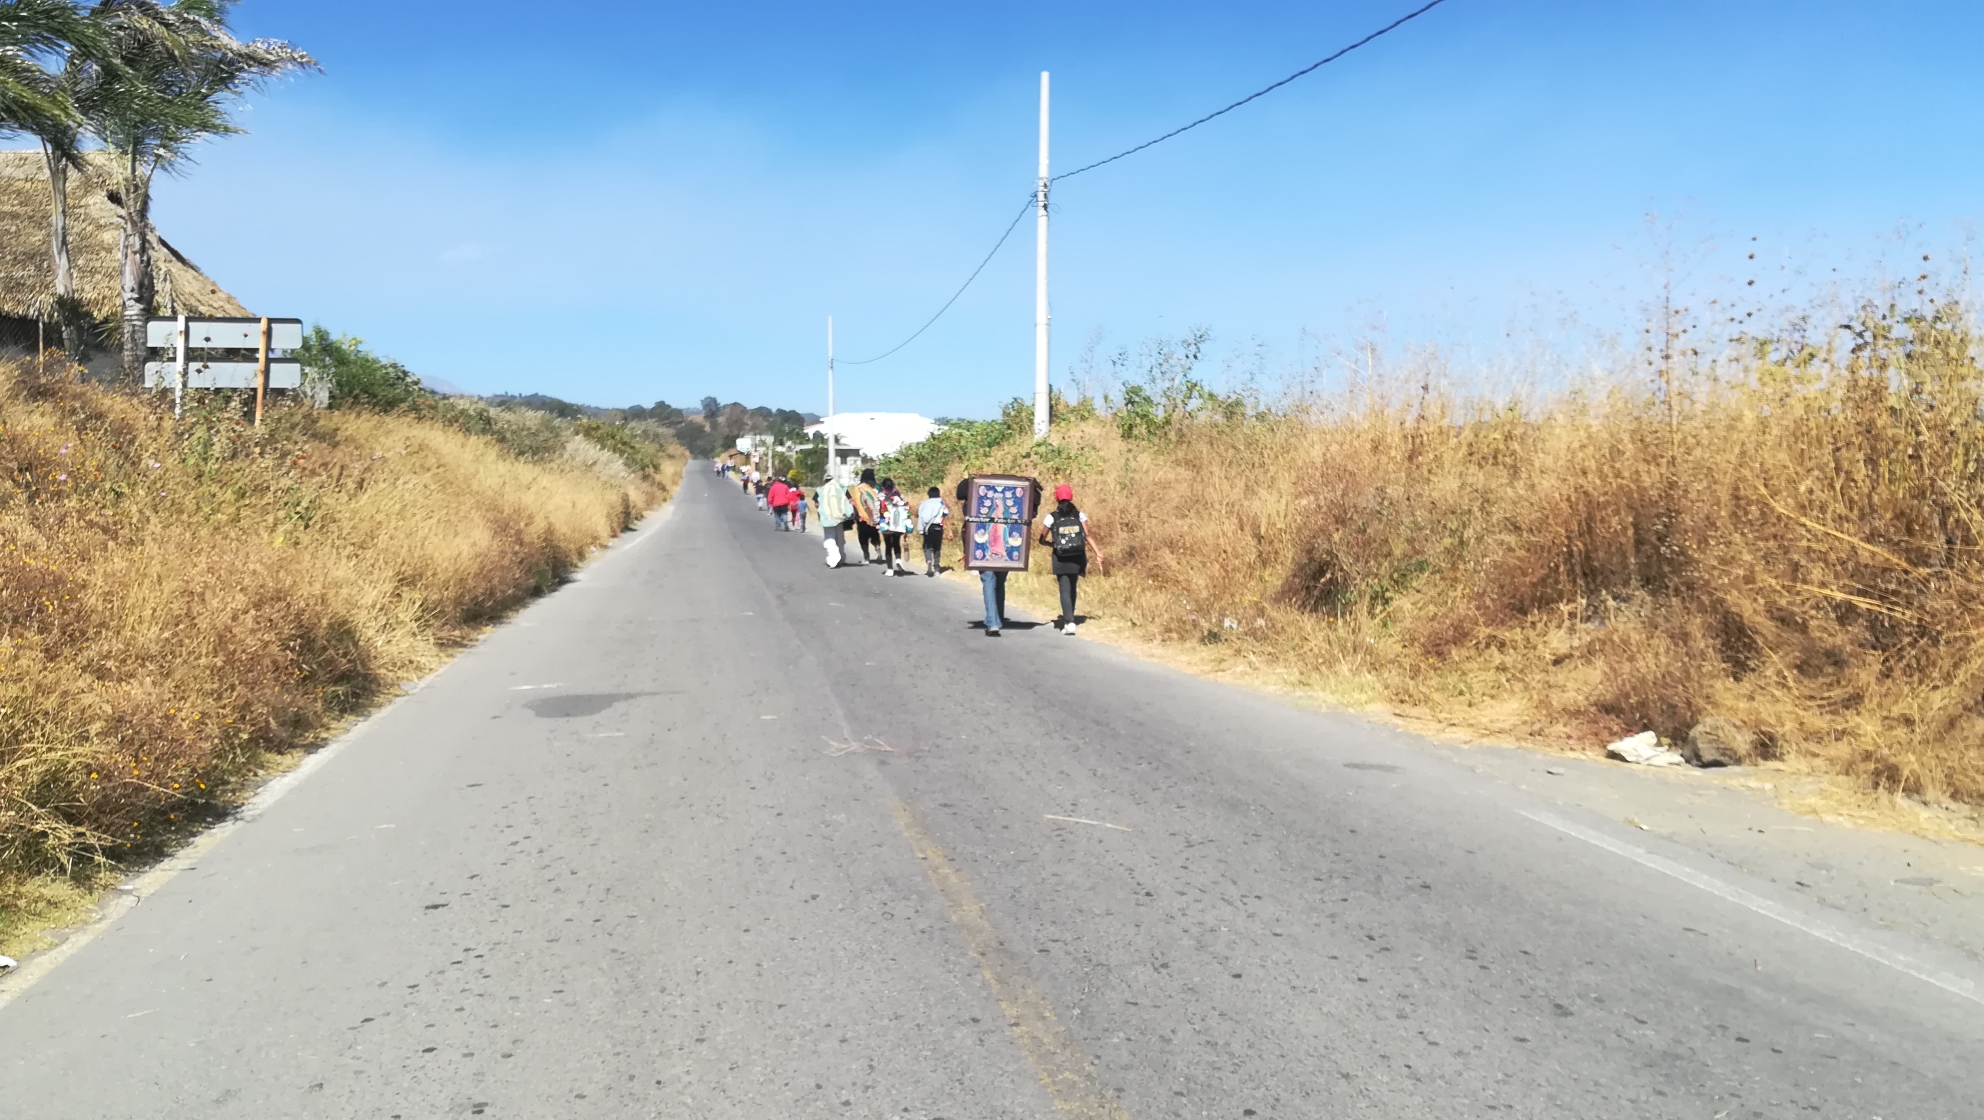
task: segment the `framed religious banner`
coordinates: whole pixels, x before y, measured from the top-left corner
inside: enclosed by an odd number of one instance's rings
[[[966,479],[963,518],[964,568],[975,571],[1025,571],[1029,564],[1036,483],[1034,479],[1019,476],[981,475]]]

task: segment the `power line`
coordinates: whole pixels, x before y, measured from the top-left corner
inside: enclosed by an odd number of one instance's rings
[[[1172,138],[1243,106],[1322,67],[1367,44],[1440,5],[1446,0],[1431,0],[1423,6],[1324,58],[1266,87],[1209,114],[1153,139],[1098,161],[1052,177],[1050,182],[1062,180],[1119,160]],[[1038,194],[1030,193],[1026,202],[985,257],[948,300],[922,326],[896,346],[872,358],[834,363],[838,365],[864,365],[880,361],[901,350],[923,334],[961,297],[1008,239],[1025,215],[1039,203]]]
[[[1030,193],[1026,202],[992,248],[950,298],[915,332],[891,349],[874,357],[857,361],[836,362],[837,365],[864,365],[879,361],[890,356],[908,345],[933,325],[961,296],[982,271],[1007,240],[1019,223],[1036,204],[1036,197]]]
[[[1311,65],[1218,110],[1146,142],[1085,166],[1051,177],[1056,181],[1074,176],[1124,158],[1188,131],[1242,106],[1296,80],[1405,24],[1446,1],[1431,0],[1431,2]]]

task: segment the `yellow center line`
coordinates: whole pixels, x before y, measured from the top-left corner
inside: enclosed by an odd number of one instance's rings
[[[1024,1053],[1062,1115],[1089,1120],[1131,1120],[1123,1107],[1107,1093],[1097,1077],[1093,1062],[1056,1014],[1050,1002],[1032,978],[1023,957],[1002,942],[992,925],[985,906],[964,874],[926,833],[912,809],[899,799],[891,798],[891,809],[900,828],[925,869],[944,906],[969,947]]]

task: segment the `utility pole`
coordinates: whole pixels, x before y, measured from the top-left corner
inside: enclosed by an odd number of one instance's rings
[[[834,414],[835,409],[833,319],[830,314],[827,319],[827,399],[828,411],[826,419],[827,451],[827,477],[837,482],[838,478]]]
[[[1049,72],[1042,71],[1040,82],[1039,159],[1037,193],[1037,247],[1036,280],[1034,433],[1036,439],[1046,438],[1050,428],[1049,383],[1048,227],[1049,176]]]

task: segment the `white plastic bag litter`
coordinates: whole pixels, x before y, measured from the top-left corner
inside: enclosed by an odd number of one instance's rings
[[[1685,760],[1679,753],[1662,747],[1656,733],[1650,730],[1610,743],[1606,749],[1607,756],[1632,764],[1659,766],[1683,764]]]

